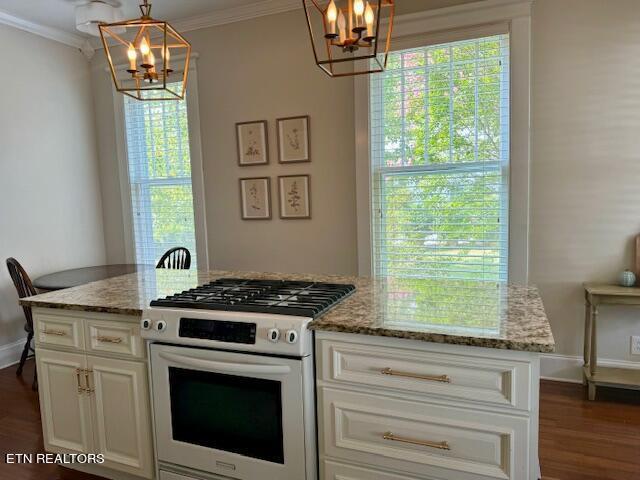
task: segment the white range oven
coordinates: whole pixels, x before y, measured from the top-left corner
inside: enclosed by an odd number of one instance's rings
[[[149,352],[158,474],[160,480],[213,479],[262,480],[317,480],[317,456],[312,333],[306,329],[309,322],[353,291],[354,286],[308,282],[288,282],[268,280],[221,279],[192,290],[154,301],[142,316],[143,337],[149,341]]]

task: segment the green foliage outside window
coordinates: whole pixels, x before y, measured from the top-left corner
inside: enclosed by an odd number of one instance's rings
[[[371,76],[371,89],[374,219],[374,267],[378,275],[419,278],[495,281],[507,279],[508,119],[508,35],[485,38],[396,52],[390,55],[387,71],[377,77]]]

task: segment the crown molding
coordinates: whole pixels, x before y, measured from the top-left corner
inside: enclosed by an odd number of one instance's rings
[[[172,21],[170,21],[173,27],[182,32],[195,30],[209,27],[227,24],[264,16],[280,13],[302,8],[302,4],[300,0],[264,0],[253,3],[222,9],[205,14]]]
[[[64,31],[56,28],[43,25],[23,19],[0,10],[0,24],[8,25],[17,29],[23,30],[48,39],[76,48],[81,49],[86,48],[87,39],[85,37]]]

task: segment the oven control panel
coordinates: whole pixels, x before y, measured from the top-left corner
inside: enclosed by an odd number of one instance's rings
[[[229,321],[188,318],[181,318],[179,325],[179,337],[188,338],[206,339],[230,343],[251,344],[256,344],[256,323],[249,323]]]
[[[221,311],[211,312],[202,310],[158,308],[151,308],[144,310],[140,323],[142,339],[151,341],[201,347],[299,357],[310,355],[313,350],[313,334],[307,328],[312,319],[305,317],[298,317],[287,315],[266,315],[261,313]]]

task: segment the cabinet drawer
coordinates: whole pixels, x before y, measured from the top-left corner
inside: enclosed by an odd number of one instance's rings
[[[85,321],[86,325],[87,351],[91,352],[114,353],[136,357],[144,357],[143,341],[140,336],[140,328],[138,324],[134,323],[90,319]]]
[[[487,479],[507,479],[520,480],[528,478],[529,418],[400,400],[360,393],[336,390],[323,386],[320,395],[323,431],[322,437],[323,455],[417,475],[454,480]]]
[[[353,466],[327,460],[321,462],[321,479],[324,480],[417,480],[412,475],[411,477],[393,473],[387,473],[367,468]]]
[[[530,410],[529,388],[531,375],[530,364],[525,361],[509,361],[446,353],[363,345],[325,340],[321,340],[321,376],[323,380],[347,384],[383,388],[395,392],[409,392],[432,395],[441,395],[468,401],[514,407],[525,410]]]
[[[84,335],[81,318],[76,317],[62,316],[46,313],[42,313],[35,316],[35,337],[38,345],[48,346],[61,346],[74,348],[80,350],[84,349]]]

